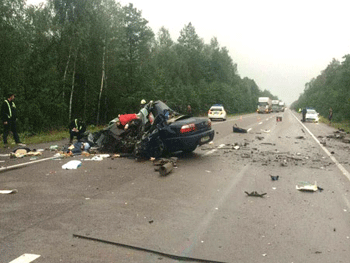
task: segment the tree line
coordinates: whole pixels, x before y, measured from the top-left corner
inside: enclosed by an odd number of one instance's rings
[[[208,45],[197,34],[194,26],[190,23],[184,26],[177,41],[173,41],[168,30],[164,26],[155,34],[148,25],[148,21],[142,16],[142,12],[131,4],[124,6],[113,0],[48,0],[46,4],[26,6],[25,0],[2,0],[0,27],[1,40],[0,53],[3,61],[0,65],[0,86],[3,97],[10,91],[15,92],[19,110],[19,120],[22,131],[35,132],[63,127],[73,118],[80,117],[90,124],[103,124],[114,118],[119,114],[137,112],[140,99],[165,101],[169,106],[182,113],[190,103],[195,114],[205,114],[213,103],[223,103],[228,113],[255,112],[259,95],[275,98],[268,90],[261,91],[253,79],[241,78],[227,48],[221,46],[214,36]]]
[[[297,110],[300,108],[311,107],[315,108],[322,116],[328,116],[329,110],[331,107],[333,111],[333,120],[337,122],[349,122],[350,118],[350,55],[344,55],[342,63],[334,58],[325,69],[317,77],[310,80],[305,86],[304,92],[300,95],[298,100],[292,104],[292,107]]]

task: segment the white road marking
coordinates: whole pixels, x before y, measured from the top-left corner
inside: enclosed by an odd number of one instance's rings
[[[217,149],[219,149],[225,146],[225,144],[223,144],[219,145],[216,149],[211,150],[203,155],[205,155],[205,156],[213,153],[217,151]]]
[[[350,175],[349,173],[336,159],[319,141],[311,132],[294,114],[293,115],[295,118],[305,129],[312,137],[324,151],[336,165],[340,170],[348,179],[350,182]]]
[[[40,257],[40,255],[32,254],[24,254],[22,255],[16,259],[15,259],[8,263],[29,263],[35,260]]]

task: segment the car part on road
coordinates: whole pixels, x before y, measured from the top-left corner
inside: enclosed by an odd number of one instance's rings
[[[268,193],[258,194],[257,191],[253,191],[250,193],[249,193],[245,191],[245,192],[248,196],[261,197],[262,197]]]
[[[315,184],[312,184],[308,182],[299,182],[297,186],[296,184],[296,189],[300,191],[314,192],[318,190],[317,183],[315,180]]]
[[[279,176],[271,176],[273,175],[270,176],[272,181],[275,181],[279,179]]]
[[[236,123],[233,127],[233,132],[238,133],[247,133],[247,130],[242,128],[239,128]]]
[[[171,172],[172,172],[174,166],[173,165],[170,161],[169,163],[167,163],[163,165],[159,168],[159,172],[161,176],[164,176],[170,173]]]
[[[68,169],[66,170],[76,169],[81,166],[81,161],[75,160],[71,160],[73,161],[70,161],[67,163],[63,165],[62,164],[62,169]]]
[[[13,189],[11,190],[0,190],[0,194],[13,194],[18,192],[18,190],[17,189]]]
[[[73,234],[73,237],[83,239],[104,243],[106,244],[120,246],[126,248],[142,251],[159,255],[176,260],[181,261],[188,261],[208,263],[226,263],[222,261],[210,260],[195,258],[180,256],[149,249],[141,247],[131,246],[133,245],[124,244],[96,238],[84,236],[76,234]]]

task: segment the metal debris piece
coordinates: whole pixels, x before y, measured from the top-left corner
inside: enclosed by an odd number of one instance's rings
[[[154,166],[156,166],[154,170],[159,172],[161,176],[164,176],[170,173],[174,167],[177,167],[177,162],[178,158],[176,157],[172,157],[168,159],[164,158],[163,158],[156,160],[153,161]]]
[[[0,190],[0,194],[13,194],[18,192],[18,190],[17,189],[13,189],[11,190]]]
[[[250,193],[249,193],[245,191],[245,193],[249,196],[262,197],[268,193],[266,193],[260,194],[255,191],[253,191]]]
[[[159,168],[159,172],[161,176],[164,176],[168,174],[172,171],[174,166],[172,166],[174,165],[170,162],[165,164]]]
[[[314,192],[318,190],[317,183],[315,180],[315,184],[312,184],[308,182],[299,182],[297,186],[296,184],[296,189],[300,191],[303,191]]]
[[[247,133],[247,130],[242,128],[239,128],[236,123],[233,127],[233,132],[238,133]]]
[[[279,178],[279,176],[272,176],[271,174],[270,178],[271,176],[272,181],[277,181]]]

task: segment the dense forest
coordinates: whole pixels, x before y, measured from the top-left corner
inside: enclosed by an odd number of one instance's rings
[[[72,118],[81,117],[89,124],[105,124],[119,114],[137,112],[140,99],[166,101],[168,105],[179,112],[183,112],[189,103],[196,115],[205,114],[213,103],[223,103],[228,113],[254,112],[259,96],[275,98],[268,90],[261,91],[253,79],[239,77],[237,67],[227,49],[221,46],[214,36],[207,45],[197,34],[194,25],[189,23],[183,27],[176,41],[172,40],[169,32],[164,26],[155,34],[148,25],[148,21],[142,17],[142,12],[131,4],[124,6],[113,0],[48,0],[46,4],[38,6],[27,6],[25,0],[2,0],[0,12],[0,30],[1,38],[0,55],[2,59],[0,71],[0,93],[4,98],[9,91],[15,92],[21,130],[36,132],[64,127]]]
[[[297,110],[300,108],[309,107],[313,107],[323,116],[327,117],[330,107],[333,111],[333,120],[337,122],[349,122],[350,118],[350,55],[344,55],[342,63],[335,59],[333,59],[327,67],[322,71],[320,75],[315,78],[311,79],[311,81],[305,84],[305,88],[304,91],[296,102],[292,104],[292,107]]]

